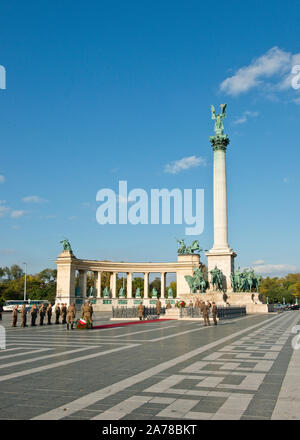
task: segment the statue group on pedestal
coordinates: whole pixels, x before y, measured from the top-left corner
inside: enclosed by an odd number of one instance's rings
[[[180,245],[177,252],[179,254],[177,255],[193,254],[197,252],[201,252],[202,250],[202,249],[199,244],[198,240],[193,241],[192,245],[188,246],[186,246],[184,241],[182,238],[181,240],[177,240],[177,241]]]
[[[261,280],[261,276],[255,273],[253,269],[249,270],[250,269],[245,269],[241,272],[240,267],[235,273],[230,275],[231,283],[234,292],[250,292],[254,290],[257,292],[259,291],[259,287]]]
[[[191,293],[195,293],[195,291],[199,290],[203,293],[205,293],[205,292],[209,286],[209,285],[208,281],[204,279],[204,275],[200,268],[194,268],[193,271],[193,276],[189,275],[186,275],[185,278],[190,288]]]

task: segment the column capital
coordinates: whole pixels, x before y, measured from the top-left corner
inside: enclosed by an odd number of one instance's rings
[[[227,135],[219,135],[215,136],[210,136],[209,139],[213,149],[213,151],[216,151],[221,150],[226,151],[227,146],[230,142],[230,141]]]

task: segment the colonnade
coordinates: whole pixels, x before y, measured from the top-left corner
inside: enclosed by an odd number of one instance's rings
[[[79,280],[80,296],[87,297],[87,273],[91,271],[87,270],[78,270],[79,276]],[[94,289],[97,298],[101,298],[103,295],[101,288],[102,275],[104,271],[92,271],[94,276]],[[118,298],[117,285],[117,274],[121,272],[110,272],[110,290],[113,298]],[[127,291],[127,299],[133,298],[132,285],[133,276],[133,272],[127,272],[127,279],[126,283]],[[144,299],[149,298],[149,276],[150,272],[143,272],[144,278]],[[160,272],[161,286],[161,297],[165,297],[166,279],[166,272]]]

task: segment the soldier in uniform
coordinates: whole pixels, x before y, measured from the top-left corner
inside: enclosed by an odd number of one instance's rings
[[[212,313],[214,324],[217,325],[217,322],[218,310],[216,305],[214,301],[212,304]]]
[[[58,302],[55,307],[55,324],[59,324],[59,317],[61,313],[60,308]]]
[[[16,327],[17,320],[18,316],[18,305],[17,305],[13,308],[12,317],[12,327]]]
[[[35,321],[36,323],[37,313],[37,309],[35,303],[32,307],[30,312],[31,316],[31,326],[36,326]]]
[[[143,319],[144,307],[143,303],[141,301],[140,304],[138,306],[138,315],[140,320],[142,320]]]
[[[20,310],[21,318],[21,327],[25,327],[27,326],[26,323],[26,315],[27,313],[25,304],[23,304]]]
[[[83,318],[87,323],[88,321],[91,325],[92,327],[92,308],[88,302],[89,301],[86,301],[83,308]]]
[[[203,302],[202,311],[202,312],[204,320],[204,324],[205,326],[210,325],[209,316],[209,306],[204,303]]]
[[[157,298],[156,305],[156,312],[159,317],[160,317],[161,305],[161,301],[158,299]]]
[[[168,301],[166,307],[166,309],[168,309],[172,308],[172,306],[170,302],[171,301]]]
[[[50,302],[49,305],[48,305],[46,310],[47,316],[48,321],[47,324],[50,325],[52,324],[51,320],[52,314],[52,307]]]
[[[0,305],[0,320],[2,321],[3,306],[1,302]]]
[[[68,331],[70,327],[69,327],[71,324],[71,330],[73,330],[74,321],[76,316],[76,310],[75,303],[73,303],[68,307],[67,312],[67,317],[66,315],[67,321],[67,329]]]
[[[62,324],[66,324],[67,307],[67,304],[62,303],[61,312],[62,320]]]
[[[39,319],[40,317],[39,322],[39,324],[40,326],[44,325],[43,320],[44,322],[45,311],[45,307],[43,303],[39,309],[39,316],[40,314]]]
[[[191,299],[190,302],[188,306],[189,307],[193,308],[193,302]]]

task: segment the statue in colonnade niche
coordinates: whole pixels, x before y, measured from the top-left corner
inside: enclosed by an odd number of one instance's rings
[[[122,286],[119,290],[119,297],[125,297],[125,290]]]
[[[111,297],[111,292],[109,288],[110,287],[105,287],[103,291],[103,297]]]
[[[141,294],[139,286],[136,290],[135,297],[137,298],[141,298]]]

